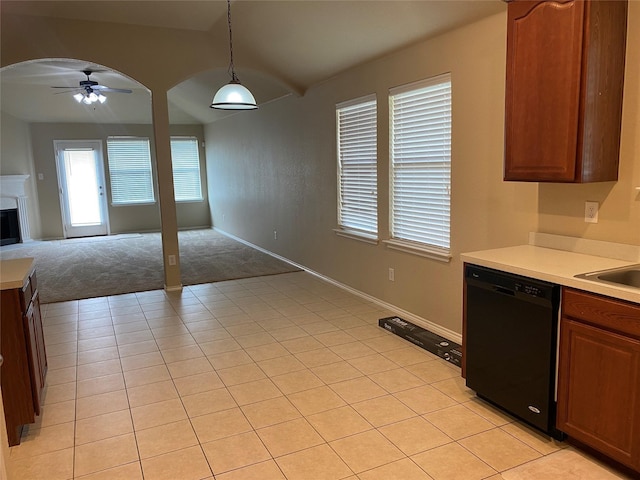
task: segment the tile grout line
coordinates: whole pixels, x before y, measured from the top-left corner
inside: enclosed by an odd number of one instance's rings
[[[75,479],[76,467],[76,436],[77,432],[78,396],[78,377],[79,343],[80,319],[80,304],[78,301],[78,309],[76,321],[76,347],[75,351],[76,361],[76,375],[75,384],[74,407],[74,415],[73,438],[72,472],[72,479]]]
[[[356,474],[335,449],[331,445],[327,440],[323,438],[319,431],[311,424],[308,421],[306,417],[299,409],[296,405],[292,403],[292,405],[297,411],[300,416],[300,418],[304,420],[313,430],[319,437],[323,439],[324,443],[323,444],[330,448],[338,458],[340,458],[342,462],[344,462],[352,473],[354,475]],[[254,431],[267,451],[270,453],[268,447],[267,447],[255,428],[256,427],[252,427]],[[265,374],[267,379],[271,379],[267,372],[265,372],[263,368],[254,360],[254,364],[261,370],[263,374]],[[290,399],[288,397],[276,383],[275,386],[286,399],[291,403]],[[280,466],[276,460],[276,457],[271,456],[272,458],[284,476],[284,472],[281,470]],[[305,370],[302,371],[307,371],[311,373],[315,376],[315,375],[309,366],[305,365]],[[330,388],[330,386],[320,379],[318,379],[322,384],[322,386]],[[294,452],[289,453],[296,453],[301,451],[308,450],[315,447],[310,447]],[[377,430],[373,425],[370,425],[371,428],[366,431],[370,431]],[[322,347],[318,347],[318,350],[322,348],[329,348],[325,345]],[[285,421],[275,425],[287,423],[287,421]],[[291,354],[296,358],[296,354],[289,352]],[[309,336],[313,336],[313,335],[307,332]],[[277,345],[281,343],[276,340]],[[286,456],[289,454],[284,454],[280,456]],[[245,352],[246,354],[246,349],[243,349]],[[306,389],[301,391],[307,391]],[[299,391],[294,393],[300,393]],[[266,425],[264,428],[268,428]],[[312,388],[307,390],[312,390]]]
[[[108,301],[111,323],[113,327],[117,353],[124,385],[125,394],[127,402],[132,429],[132,433],[133,433],[141,476],[142,480],[144,480],[145,476],[142,464],[136,429],[135,426],[131,404],[128,393],[128,390],[122,362],[122,358],[120,354],[120,350],[114,324],[113,323],[113,310],[110,302]],[[140,304],[136,294],[136,302],[142,311]],[[149,328],[148,323],[145,316],[145,322]],[[115,467],[116,468],[124,464],[122,464]],[[113,466],[108,468],[114,468]],[[102,471],[109,470],[107,469]]]
[[[203,457],[206,462],[212,477],[216,478],[210,461],[205,452],[201,441],[193,424],[192,420],[184,403],[179,390],[175,382],[175,378],[172,376],[165,358],[162,353],[162,349],[158,346],[161,355],[171,378],[172,385],[176,390],[181,405],[184,410],[191,429],[198,442],[199,451],[200,451]],[[187,329],[191,337],[204,357],[214,370],[215,371],[208,358],[204,353],[197,340],[193,337],[192,333],[184,323],[179,312],[178,314],[181,322]],[[202,304],[199,298],[198,301]],[[215,318],[216,317],[211,314]]]
[[[229,391],[227,386],[221,378],[222,382],[230,396],[234,399],[236,406],[241,413],[244,419],[246,420],[247,424],[251,426],[253,432],[258,439],[265,450],[269,455],[276,466],[281,473],[286,478],[285,474],[282,470],[280,466],[267,447],[255,428],[247,417],[244,411],[233,396],[233,394]],[[253,362],[256,366],[256,367],[260,369],[267,379],[269,379],[268,375],[262,369],[252,357],[247,353],[245,348],[241,346],[241,350],[252,358]],[[205,356],[208,360],[212,367],[214,371],[217,375],[217,370],[208,357],[209,356]],[[228,331],[223,324],[223,327],[231,337],[235,339],[235,337]],[[228,471],[230,472],[241,469],[247,467],[245,466],[230,470]],[[212,473],[215,477],[215,473],[213,469],[213,466],[209,463]],[[284,397],[284,393],[280,390],[278,386],[274,384],[276,388],[280,391],[280,392]],[[257,462],[250,465],[256,465],[263,462]],[[198,438],[201,448],[203,448],[199,438]],[[212,315],[216,318],[214,314],[212,311]],[[242,309],[242,308],[239,304],[238,307]],[[208,457],[205,456],[209,462]],[[227,473],[226,471],[221,473]]]

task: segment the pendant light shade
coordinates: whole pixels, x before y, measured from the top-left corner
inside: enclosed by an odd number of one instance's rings
[[[231,17],[231,5],[230,0],[227,0],[228,8],[228,22],[229,32],[230,54],[230,60],[229,71],[232,78],[230,82],[219,89],[214,96],[210,108],[226,110],[252,110],[258,108],[254,97],[248,89],[241,84],[234,70],[232,40]]]
[[[220,88],[216,93],[211,104],[211,108],[230,110],[249,110],[258,108],[255,99],[249,90],[245,87],[236,79]]]

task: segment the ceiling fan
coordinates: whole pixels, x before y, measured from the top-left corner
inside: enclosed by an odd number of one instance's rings
[[[107,100],[103,93],[132,93],[132,90],[128,89],[112,88],[104,85],[100,85],[97,81],[91,80],[90,76],[94,72],[91,70],[83,70],[82,72],[86,75],[87,79],[79,82],[79,87],[66,87],[56,86],[51,88],[62,89],[67,89],[67,91],[78,91],[73,96],[79,103],[83,103],[88,105],[97,102],[103,103]],[[61,93],[68,93],[66,92],[58,92]]]

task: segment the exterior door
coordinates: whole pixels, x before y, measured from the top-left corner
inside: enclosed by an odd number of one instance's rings
[[[54,141],[55,145],[60,196],[64,234],[65,238],[105,235],[109,234],[108,214],[105,190],[102,144],[98,139],[88,141]]]

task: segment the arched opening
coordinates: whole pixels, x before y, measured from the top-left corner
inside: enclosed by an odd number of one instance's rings
[[[41,59],[10,65],[0,70],[2,117],[2,176],[27,175],[26,200],[31,237],[54,248],[53,256],[65,256],[65,268],[73,264],[75,271],[57,280],[56,273],[61,274],[62,258],[51,258],[49,269],[41,267],[42,301],[47,302],[100,295],[106,288],[112,294],[131,292],[131,286],[122,285],[122,273],[117,264],[126,264],[126,258],[110,258],[107,250],[95,255],[91,253],[91,242],[137,236],[145,232],[160,232],[161,225],[150,89],[126,75],[103,65],[76,59]],[[153,289],[164,287],[162,243],[159,239],[152,245],[140,249],[150,257],[145,274]],[[146,149],[146,165],[137,158],[133,169],[117,159],[127,157],[131,145]],[[12,255],[30,256],[38,241],[14,246],[15,252],[3,251],[3,259]],[[87,95],[86,87],[105,97],[103,102],[77,102],[73,95]],[[62,239],[73,243],[73,248],[57,251],[63,244]],[[143,182],[148,182],[148,188],[140,187]]]
[[[16,160],[2,165],[2,174],[23,173],[31,175],[30,181],[39,201],[31,205],[32,217],[39,217],[39,225],[34,225],[35,238],[46,239],[70,238],[85,235],[69,231],[69,224],[65,222],[65,210],[60,198],[60,171],[53,141],[98,141],[101,148],[103,176],[102,193],[106,203],[105,213],[106,233],[117,234],[145,230],[159,229],[158,202],[124,204],[112,195],[118,187],[112,180],[106,154],[110,140],[122,137],[152,138],[151,92],[144,86],[123,74],[102,65],[75,59],[46,59],[24,62],[3,68],[0,72],[2,87],[2,116],[10,115],[16,124],[26,128],[30,144]],[[74,95],[87,95],[87,87],[102,95],[104,102],[86,103],[75,100]],[[155,179],[152,143],[149,154],[151,182]],[[3,122],[3,138],[12,138],[7,125]],[[82,72],[91,72],[89,76]]]
[[[160,194],[162,188],[167,201],[167,184],[158,180],[161,166],[167,174],[166,158],[158,159],[156,139],[157,133],[150,90],[127,75],[100,64],[73,59],[41,59],[14,64],[1,69],[3,158],[1,174],[28,174],[28,199],[34,240],[55,240],[47,243],[53,245],[65,238],[75,246],[70,253],[56,253],[58,260],[67,266],[77,262],[78,271],[71,274],[72,281],[65,277],[55,278],[60,266],[40,266],[44,303],[56,301],[163,288],[168,285],[162,273],[171,265],[173,250],[168,250],[164,237],[159,236],[152,242],[143,243],[150,232],[161,232],[167,226],[161,221]],[[174,143],[194,145],[199,159],[196,171],[176,171],[176,159],[172,159],[176,223],[169,221],[169,233],[179,230],[208,229],[212,226],[208,201],[204,125],[225,117],[227,113],[211,110],[209,105],[215,90],[227,81],[227,70],[223,67],[198,74],[176,86],[168,92],[153,92],[167,98],[171,157],[175,156]],[[102,161],[97,167],[104,181],[101,193],[105,203],[106,231],[79,230],[66,223],[64,196],[68,189],[60,181],[66,177],[59,158],[66,153],[93,149],[100,152]],[[112,163],[118,148],[126,150],[128,141],[140,140],[149,153],[150,198],[116,198],[118,169]],[[291,89],[274,78],[249,71],[240,73],[255,88],[261,105],[290,94]],[[92,242],[109,243],[103,241],[106,234],[114,238],[126,238],[134,245],[125,253],[112,253],[118,258],[109,258],[104,252],[92,253]],[[75,100],[74,95],[82,92],[95,82],[107,98],[105,102],[86,104]],[[135,280],[125,267],[134,263],[143,265],[140,274],[145,279]],[[131,184],[127,178],[140,172],[124,172],[119,192],[127,194]],[[199,190],[193,195],[192,183],[181,185],[178,178],[200,178]],[[196,280],[189,280],[181,266],[182,280],[185,285],[212,279],[199,273]],[[26,249],[33,245],[22,245],[22,251],[14,254],[3,249],[2,256],[31,255]],[[80,208],[89,203],[83,193],[80,197]],[[60,290],[49,295],[46,285]]]

